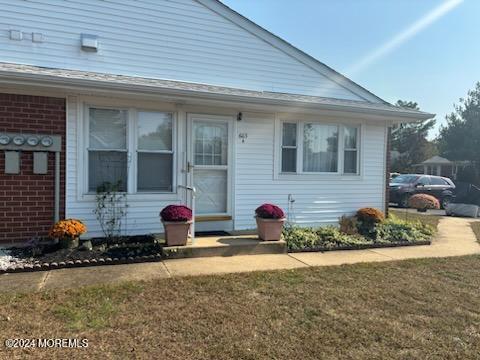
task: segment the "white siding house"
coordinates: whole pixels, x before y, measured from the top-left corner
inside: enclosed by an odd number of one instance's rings
[[[95,205],[95,188],[101,181],[123,179],[129,207],[124,230],[131,234],[157,233],[162,231],[158,213],[167,204],[192,203],[191,193],[185,187],[196,187],[197,230],[240,230],[254,228],[253,209],[265,202],[277,204],[289,212],[289,219],[303,225],[335,224],[339,217],[366,205],[385,209],[385,183],[388,129],[392,124],[431,118],[431,114],[394,107],[366,90],[215,0],[27,0],[0,0],[0,93],[46,96],[66,99],[66,127],[65,216],[85,220],[91,237],[99,235],[101,230],[93,212]],[[82,38],[93,42],[82,48]]]

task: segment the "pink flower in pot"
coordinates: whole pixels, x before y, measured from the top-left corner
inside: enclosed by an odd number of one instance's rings
[[[160,212],[161,220],[165,230],[165,235],[167,246],[183,246],[187,244],[189,228],[192,223],[192,210],[186,206],[182,205],[169,205]]]
[[[281,238],[282,231],[285,220],[285,215],[282,209],[276,205],[270,204],[263,204],[255,210],[258,234],[259,238],[265,241],[279,241]]]

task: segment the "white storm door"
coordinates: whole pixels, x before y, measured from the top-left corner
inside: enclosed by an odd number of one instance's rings
[[[190,134],[191,147],[189,163],[190,176],[190,183],[196,188],[195,211],[198,216],[207,215],[230,215],[231,211],[230,200],[231,202],[231,181],[230,177],[231,159],[231,119],[226,117],[202,115],[190,115],[190,125],[191,129]]]

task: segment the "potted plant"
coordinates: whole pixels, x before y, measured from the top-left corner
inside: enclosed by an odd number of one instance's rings
[[[270,204],[263,204],[255,210],[258,235],[261,240],[268,241],[279,241],[281,238],[282,231],[285,220],[285,215],[282,209],[276,205]]]
[[[416,194],[412,196],[409,199],[408,203],[411,208],[417,209],[418,212],[425,212],[429,209],[440,209],[440,204],[438,200],[438,199],[431,195],[425,194]]]
[[[79,237],[87,231],[85,224],[77,219],[66,219],[58,221],[56,224],[54,224],[49,233],[49,236],[54,239],[57,239],[61,248],[75,248],[79,246]]]
[[[183,246],[187,244],[189,228],[192,223],[192,210],[186,206],[182,205],[169,205],[160,212],[161,220],[165,230],[165,239],[168,246]]]

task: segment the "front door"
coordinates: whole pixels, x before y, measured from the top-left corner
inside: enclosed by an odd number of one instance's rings
[[[223,221],[231,219],[231,155],[232,118],[219,116],[189,114],[189,140],[190,146],[188,162],[189,183],[196,188],[195,211],[197,221]]]

